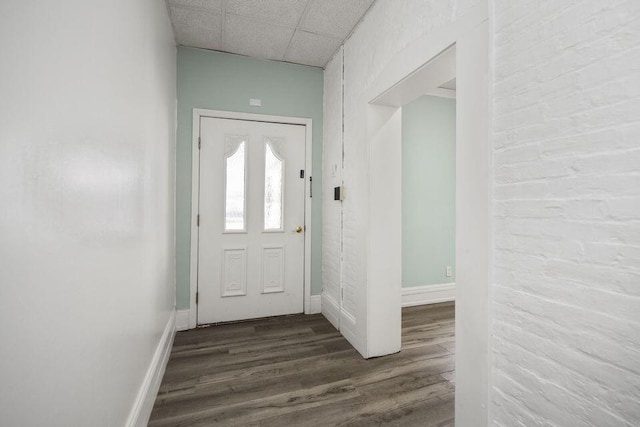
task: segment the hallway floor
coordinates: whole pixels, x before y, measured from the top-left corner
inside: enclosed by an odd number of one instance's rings
[[[365,361],[322,315],[294,315],[216,326],[177,333],[171,355],[150,420],[149,426],[348,426],[394,425],[399,426],[454,426],[454,302],[402,309],[402,352]]]

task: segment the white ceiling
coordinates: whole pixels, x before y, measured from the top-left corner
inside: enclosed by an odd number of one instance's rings
[[[324,67],[375,0],[167,0],[176,39],[179,45],[222,51],[256,57],[320,67]]]

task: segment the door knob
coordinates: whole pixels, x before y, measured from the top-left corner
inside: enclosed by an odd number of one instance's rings
[[[297,226],[294,231],[297,233],[301,233],[303,231],[303,227],[299,226]]]

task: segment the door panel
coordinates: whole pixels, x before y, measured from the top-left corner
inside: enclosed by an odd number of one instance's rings
[[[198,267],[198,323],[203,324],[303,312],[304,278],[304,180],[300,174],[305,162],[305,126],[205,117],[200,122],[201,147],[200,154],[200,213]]]

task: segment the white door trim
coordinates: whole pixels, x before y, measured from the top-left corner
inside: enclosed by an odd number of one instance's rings
[[[410,100],[401,94],[412,94],[403,86],[424,83],[411,78],[421,76],[419,70],[455,44],[457,89],[456,126],[456,308],[455,330],[456,350],[455,420],[457,425],[489,425],[491,405],[489,392],[492,384],[491,292],[492,274],[492,207],[491,90],[491,67],[492,49],[488,2],[481,1],[453,24],[419,38],[396,54],[365,92],[361,100],[367,101],[367,157],[369,172],[364,185],[368,199],[367,237],[366,280],[359,284],[364,293],[358,315],[358,337],[367,338],[349,340],[366,357],[380,356],[400,350],[401,320],[400,304],[401,298],[401,227],[388,219],[391,215],[401,218],[401,203],[390,198],[400,193],[401,162],[397,157],[401,144],[401,126],[397,120],[402,104]],[[385,99],[388,105],[376,105],[378,99]],[[423,91],[412,93],[417,98]],[[384,139],[385,144],[375,143]]]
[[[258,114],[194,108],[193,113],[192,142],[192,195],[191,218],[190,285],[189,329],[197,327],[197,310],[196,301],[198,266],[198,236],[197,215],[199,211],[199,197],[200,155],[198,144],[200,129],[200,118],[206,117],[275,123],[299,125],[305,125],[305,219],[306,231],[304,236],[305,242],[304,271],[304,314],[311,314],[311,243],[312,227],[311,184],[309,179],[312,175],[312,119],[308,118],[278,116]]]

